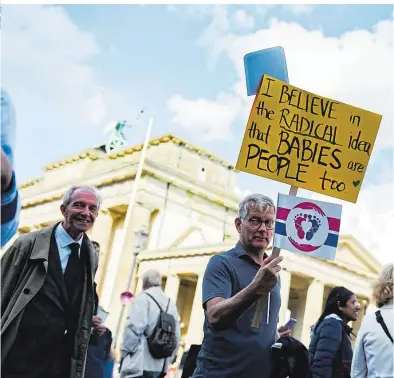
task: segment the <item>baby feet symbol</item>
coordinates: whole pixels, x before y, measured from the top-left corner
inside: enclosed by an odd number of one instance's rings
[[[305,233],[302,227],[302,222],[306,220],[308,215],[300,213],[296,215],[294,219],[295,228],[297,229],[297,234],[300,239],[304,239]]]
[[[306,234],[306,238],[309,242],[313,237],[316,232],[317,232],[320,227],[321,223],[320,219],[316,218],[316,216],[314,216],[308,215],[308,219],[311,224],[311,228],[310,229]]]

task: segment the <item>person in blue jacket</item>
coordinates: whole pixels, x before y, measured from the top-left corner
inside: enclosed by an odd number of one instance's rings
[[[19,217],[21,204],[16,183],[16,178],[13,165],[14,161],[14,150],[16,123],[15,110],[10,98],[5,90],[1,87],[1,247],[2,249],[15,234],[19,224]]]
[[[103,335],[98,335],[97,333],[93,334],[90,340],[87,355],[85,375],[85,378],[112,378],[113,362],[113,358],[111,348],[113,339],[112,338],[112,334],[109,329],[102,325],[101,327],[105,328]]]
[[[309,347],[310,361],[310,378],[350,378],[350,372],[353,352],[352,351],[350,336],[352,329],[346,324],[350,321],[356,321],[360,309],[360,305],[355,294],[344,287],[335,287],[329,294],[323,311],[312,331],[311,343]]]

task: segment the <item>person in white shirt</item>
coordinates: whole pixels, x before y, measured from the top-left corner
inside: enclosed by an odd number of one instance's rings
[[[161,378],[165,377],[169,365],[176,355],[176,350],[179,345],[180,339],[180,333],[179,316],[175,302],[170,299],[161,289],[162,274],[157,270],[151,269],[143,273],[142,277],[143,285],[143,291],[134,297],[127,319],[124,334],[123,343],[121,347],[121,364],[120,368],[121,378]],[[149,345],[148,338],[154,333],[161,311],[165,312],[173,317],[175,322],[175,327],[174,332],[176,343],[175,349],[171,357],[165,358],[156,358],[152,355]]]
[[[373,288],[373,295],[387,329],[388,335],[382,326],[377,320],[376,312],[368,314],[364,317],[360,328],[358,334],[354,352],[351,371],[351,378],[394,378],[394,366],[393,362],[394,358],[393,339],[393,268],[394,264],[390,263],[384,267],[380,275]]]

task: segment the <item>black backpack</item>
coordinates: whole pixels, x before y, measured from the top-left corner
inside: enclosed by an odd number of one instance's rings
[[[307,378],[309,375],[309,354],[307,348],[298,340],[290,336],[283,336],[278,339],[276,343],[271,346],[270,354],[272,365],[271,378]]]
[[[167,307],[164,312],[161,307],[158,303],[153,296],[146,292],[145,293],[156,303],[160,310],[160,312],[156,326],[152,334],[147,337],[147,341],[150,353],[154,359],[161,359],[171,357],[175,350],[177,345],[175,334],[176,323],[175,318],[171,315],[167,313],[170,302],[170,298],[168,301]]]

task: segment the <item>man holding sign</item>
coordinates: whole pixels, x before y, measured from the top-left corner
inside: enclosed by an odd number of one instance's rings
[[[275,206],[273,200],[261,194],[253,194],[248,196],[240,203],[238,216],[235,220],[235,226],[240,235],[238,244],[229,251],[213,256],[207,266],[203,282],[203,306],[205,310],[204,339],[197,361],[197,367],[192,378],[230,377],[265,378],[270,377],[271,365],[269,355],[271,346],[275,343],[277,336],[277,323],[280,307],[280,288],[277,275],[281,268],[279,264],[283,258],[268,256],[265,252],[272,238],[275,221]],[[263,320],[258,328],[251,327],[257,301],[268,293],[270,298],[263,314]],[[281,335],[288,335],[291,331],[285,331]]]

